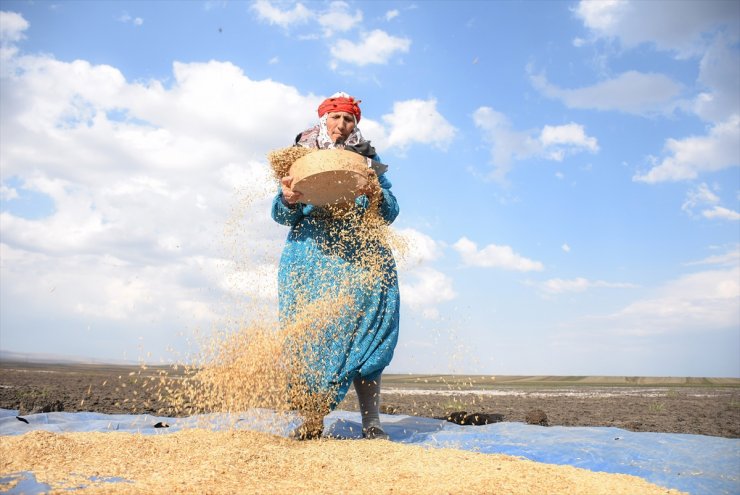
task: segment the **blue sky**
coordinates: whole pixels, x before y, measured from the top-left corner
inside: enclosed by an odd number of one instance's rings
[[[0,278],[0,350],[105,359],[164,360],[189,352],[194,334],[232,328],[251,318],[276,319],[276,266],[286,230],[269,219],[269,204],[276,187],[268,178],[266,153],[289,144],[297,133],[315,122],[318,102],[339,89],[363,100],[360,128],[390,166],[388,174],[402,210],[394,228],[409,239],[412,250],[399,262],[403,305],[400,343],[389,371],[437,373],[740,376],[740,4],[732,1],[314,2],[14,2],[0,2],[0,166],[2,171]]]

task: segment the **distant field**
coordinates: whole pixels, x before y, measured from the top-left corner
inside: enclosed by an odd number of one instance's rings
[[[704,377],[646,377],[624,376],[563,376],[541,375],[446,375],[420,374],[393,374],[385,373],[382,378],[384,387],[436,389],[473,390],[494,389],[504,387],[573,387],[578,386],[653,387],[740,387],[740,378]],[[0,370],[15,368],[38,371],[98,375],[118,374],[127,375],[132,372],[147,376],[165,372],[170,376],[176,376],[183,372],[183,367],[175,370],[170,366],[148,366],[144,368],[138,365],[72,363],[34,362],[6,359],[0,359]]]
[[[383,374],[383,385],[399,388],[415,388],[446,389],[450,388],[458,390],[491,389],[510,386],[515,387],[607,386],[630,387],[653,387],[657,386],[666,387],[740,387],[740,378],[672,377],[593,376],[562,376],[528,375],[495,376],[475,375],[435,375],[413,374]]]
[[[608,426],[637,431],[698,434],[740,439],[740,378],[516,375],[512,376],[396,374],[383,374],[383,413],[442,418],[455,411],[493,413],[502,415],[507,422],[526,422],[531,411],[543,412],[552,426]],[[0,409],[30,410],[61,402],[65,412],[85,411],[109,414],[139,414],[143,412],[167,416],[181,414],[173,409],[167,394],[140,389],[137,396],[134,385],[142,378],[159,378],[162,372],[173,381],[168,383],[175,389],[185,370],[168,366],[150,366],[146,368],[133,364],[35,362],[0,358]],[[359,408],[355,393],[351,390],[349,396],[339,405],[340,409],[355,411]]]

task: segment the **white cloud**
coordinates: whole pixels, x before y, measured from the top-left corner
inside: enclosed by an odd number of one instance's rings
[[[287,28],[301,24],[309,24],[309,29],[315,32],[301,33],[297,39],[304,40],[326,39],[331,56],[329,67],[335,71],[342,62],[361,67],[369,65],[387,64],[395,54],[408,53],[411,43],[410,39],[391,35],[380,29],[360,33],[359,40],[355,42],[345,38],[336,39],[338,33],[346,33],[361,25],[364,17],[363,12],[357,9],[352,12],[348,3],[340,0],[332,1],[324,11],[312,11],[300,3],[296,3],[291,10],[282,10],[266,0],[257,0],[251,7],[257,14],[258,18],[271,24]],[[321,30],[321,34],[314,31],[316,26]]]
[[[15,199],[19,197],[18,193],[16,189],[2,184],[0,187],[0,200],[5,201],[9,201]]]
[[[430,267],[422,267],[403,275],[403,278],[412,280],[408,282],[400,282],[400,288],[402,295],[402,302],[415,311],[420,312],[425,318],[434,319],[439,317],[437,306],[442,303],[452,300],[457,296],[452,286],[452,279],[443,273]]]
[[[737,87],[740,83],[740,66],[737,62],[740,57],[740,48],[737,42],[737,38],[733,39],[725,35],[719,35],[704,54],[700,62],[698,82],[704,90],[698,94],[694,101],[694,110],[699,117],[710,122],[721,122],[729,119],[734,115],[740,114],[740,92]]]
[[[437,319],[439,315],[439,304],[452,300],[457,296],[453,288],[453,282],[451,278],[442,272],[430,266],[432,262],[443,257],[443,243],[435,240],[427,234],[412,228],[407,228],[395,232],[402,240],[400,248],[394,255],[398,266],[400,289],[402,294],[401,301],[411,309],[427,319]]]
[[[549,82],[544,74],[530,74],[530,80],[534,87],[548,97],[562,101],[569,108],[606,110],[611,110],[640,115],[645,114],[669,112],[677,106],[677,99],[682,90],[682,86],[665,75],[652,73],[643,73],[635,71],[627,71],[614,78],[599,82],[591,86],[574,89],[565,89],[557,87]]]
[[[737,212],[719,205],[720,199],[709,187],[706,183],[702,183],[687,192],[686,199],[682,205],[682,209],[691,215],[695,215],[695,210],[711,205],[711,209],[702,209],[701,214],[704,217],[710,219],[739,220],[740,216]]]
[[[281,10],[273,5],[269,0],[258,0],[250,6],[257,14],[259,19],[274,25],[278,25],[284,28],[287,28],[293,25],[302,24],[307,22],[313,18],[315,14],[308,9],[300,2],[295,4],[291,10]]]
[[[726,121],[713,126],[705,136],[693,136],[682,139],[667,139],[665,145],[665,149],[668,154],[661,162],[645,173],[635,175],[632,180],[649,183],[695,179],[699,174],[716,171],[731,167],[740,165],[740,115],[735,115]]]
[[[561,247],[562,250],[567,253],[571,251],[571,250],[570,246],[566,243],[564,243]]]
[[[250,296],[261,300],[268,304],[276,305],[278,297],[278,285],[277,281],[278,273],[278,268],[276,263],[268,264],[242,265],[234,263],[228,263],[225,272],[225,276],[220,279],[220,286],[222,290],[232,293],[236,297]]]
[[[541,262],[528,259],[514,252],[511,246],[490,244],[479,250],[476,244],[466,237],[462,237],[452,246],[460,255],[464,264],[468,266],[472,266],[520,271],[542,271],[544,268]]]
[[[138,17],[133,17],[126,12],[124,12],[118,19],[120,22],[125,23],[131,23],[137,27],[143,25],[144,21],[142,18]]]
[[[146,322],[156,321],[160,322],[177,321],[180,325],[213,321],[214,316],[203,293],[206,287],[214,287],[213,266],[218,260],[196,257],[176,260],[169,263],[142,265],[132,263],[131,259],[122,259],[106,254],[72,254],[62,257],[39,252],[13,248],[4,243],[0,247],[0,254],[3,260],[3,291],[8,291],[5,295],[19,296],[32,307],[44,307],[44,313],[60,320],[76,318],[82,321],[125,321],[132,329]]]
[[[628,5],[627,2],[619,0],[604,0],[599,2],[593,1],[581,1],[575,11],[576,15],[584,20],[585,25],[594,30],[606,33],[610,32],[617,23],[623,12]]]
[[[692,212],[697,206],[708,204],[715,204],[719,202],[720,198],[715,193],[710,190],[709,186],[705,183],[702,183],[695,188],[688,191],[684,202],[681,209],[688,212]]]
[[[719,206],[715,206],[709,210],[703,210],[702,213],[703,216],[710,219],[721,219],[735,221],[740,220],[740,214],[736,211],[728,209],[724,207]]]
[[[598,152],[599,147],[596,139],[586,135],[583,126],[579,124],[572,123],[564,125],[556,126],[545,125],[540,134],[540,141],[544,149],[548,149],[548,155],[558,161],[562,161],[564,153],[568,150],[587,150],[593,153]]]
[[[386,20],[389,21],[399,16],[400,12],[396,9],[393,9],[386,12],[385,17]]]
[[[484,139],[492,145],[491,154],[494,171],[491,176],[494,180],[503,181],[511,168],[513,160],[523,160],[534,157],[538,157],[550,160],[562,161],[567,154],[575,154],[583,151],[598,152],[599,148],[596,138],[587,135],[583,126],[575,123],[556,126],[546,125],[539,131],[518,131],[513,129],[507,117],[503,114],[489,107],[480,107],[473,113],[473,119],[476,126],[483,131]]]
[[[393,113],[383,115],[382,119],[386,126],[385,128],[375,123],[363,123],[363,128],[371,131],[370,135],[374,137],[373,141],[379,149],[396,148],[403,150],[413,144],[425,144],[442,150],[446,150],[456,135],[457,130],[444,117],[437,109],[437,99],[424,100],[413,99],[393,103]]]
[[[740,313],[738,309],[737,302],[740,297],[740,267],[736,266],[725,270],[712,270],[686,275],[667,283],[652,295],[642,300],[633,302],[617,312],[602,318],[598,318],[598,324],[618,333],[643,335],[689,331],[698,332],[708,332],[721,329],[736,329],[740,327]]]
[[[391,57],[398,53],[408,53],[411,44],[411,40],[407,38],[395,37],[381,30],[376,29],[368,33],[363,33],[360,37],[360,41],[355,43],[346,39],[341,39],[331,45],[330,52],[335,61],[344,62],[362,67],[371,64],[387,64]]]
[[[599,280],[595,281],[580,277],[573,279],[558,279],[560,278],[551,279],[541,282],[529,282],[528,284],[536,287],[542,291],[551,294],[557,294],[575,292],[583,292],[590,289],[597,288],[632,288],[637,287],[633,284],[627,283],[618,283],[602,281]]]
[[[361,22],[363,18],[363,13],[357,9],[353,15],[349,11],[349,6],[346,2],[340,1],[335,1],[330,4],[328,11],[317,16],[318,23],[322,26],[324,37],[332,36],[336,32],[345,32],[350,30]]]
[[[686,263],[687,266],[698,265],[713,265],[736,266],[740,265],[740,246],[736,245],[724,253],[712,255],[704,259],[697,261]]]
[[[443,245],[426,234],[410,227],[398,231],[397,234],[403,239],[404,243],[402,251],[395,254],[396,259],[400,270],[410,270],[416,267],[438,259],[443,255]]]
[[[7,11],[0,11],[0,43],[10,43],[19,41],[24,38],[24,31],[28,29],[29,23],[18,13]]]
[[[706,33],[723,27],[736,36],[739,22],[736,4],[732,1],[716,0],[705,0],[701,2],[672,2],[668,8],[664,2],[608,0],[582,0],[573,11],[596,38],[618,39],[624,47],[631,48],[643,43],[652,43],[657,49],[675,51],[681,58],[703,52],[706,42]]]
[[[702,204],[714,204],[719,202],[720,198],[715,193],[710,190],[709,186],[705,183],[702,183],[695,188],[687,193],[687,198],[682,208],[682,209],[686,210]]]
[[[484,132],[484,138],[492,144],[491,155],[495,170],[491,177],[497,180],[502,181],[510,170],[512,159],[522,160],[537,154],[541,147],[537,139],[526,132],[513,130],[508,118],[504,114],[487,107],[480,107],[473,113],[474,124]]]
[[[581,1],[575,10],[576,14],[592,32],[595,38],[618,39],[625,48],[632,48],[643,43],[651,43],[659,50],[672,51],[680,57],[701,56],[699,79],[700,91],[694,99],[693,110],[704,120],[716,123],[725,121],[740,112],[740,94],[737,90],[740,74],[738,36],[740,32],[740,18],[735,3],[726,1],[674,2],[668,10],[661,2],[619,1]],[[645,81],[638,86],[671,89],[670,81]],[[559,97],[571,96],[566,94]]]
[[[130,82],[115,68],[81,61],[63,62],[48,56],[13,56],[3,62],[0,160],[4,177],[16,177],[24,189],[50,197],[54,210],[44,218],[28,219],[2,211],[2,303],[13,299],[16,316],[33,313],[39,307],[62,322],[80,316],[100,321],[103,329],[108,321],[144,322],[161,326],[176,325],[182,330],[214,315],[211,309],[244,280],[258,281],[240,299],[274,297],[274,289],[266,282],[272,275],[259,267],[278,256],[286,230],[269,219],[269,202],[275,190],[264,157],[269,150],[290,145],[293,137],[314,114],[321,97],[300,94],[295,88],[268,80],[253,81],[232,63],[175,63],[166,88],[162,81]],[[294,111],[278,116],[273,109],[288,104]],[[234,259],[240,260],[235,275],[224,271]],[[3,197],[13,197],[12,187],[3,182]]]
[[[209,11],[218,8],[224,8],[228,5],[228,0],[206,0],[203,6],[204,10]]]

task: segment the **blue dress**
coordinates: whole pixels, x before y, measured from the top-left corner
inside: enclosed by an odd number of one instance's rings
[[[354,378],[376,379],[391,361],[398,338],[400,301],[396,265],[390,248],[382,237],[369,239],[356,233],[364,226],[356,220],[367,213],[371,203],[365,195],[356,198],[351,215],[334,217],[324,208],[305,204],[285,205],[280,190],[272,203],[272,217],[277,222],[290,227],[278,270],[280,323],[284,326],[303,319],[315,320],[314,329],[319,334],[299,351],[305,367],[311,371],[303,380],[311,392],[328,394],[331,409],[341,402]],[[400,210],[391,189],[391,183],[383,174],[379,179],[382,194],[377,211],[386,224],[393,222]],[[351,303],[337,303],[343,300]]]

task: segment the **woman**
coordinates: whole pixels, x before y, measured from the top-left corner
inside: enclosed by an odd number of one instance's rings
[[[352,383],[357,391],[365,438],[388,438],[379,421],[379,407],[381,374],[391,360],[398,336],[400,303],[396,267],[391,251],[380,232],[397,217],[399,210],[396,199],[390,190],[391,184],[380,168],[378,174],[369,170],[369,185],[359,193],[353,204],[342,208],[318,207],[301,202],[301,192],[291,190],[292,176],[281,178],[281,187],[273,202],[272,217],[277,222],[291,227],[281,259],[278,275],[281,325],[302,324],[313,332],[309,342],[302,343],[299,350],[304,370],[299,387],[305,395],[294,402],[304,415],[304,423],[292,434],[297,439],[319,438],[323,428],[323,417],[341,401]],[[296,137],[295,145],[309,148],[350,150],[369,158],[377,166],[380,160],[370,142],[364,139],[357,125],[361,119],[360,101],[344,93],[336,93],[318,107],[319,123]]]

